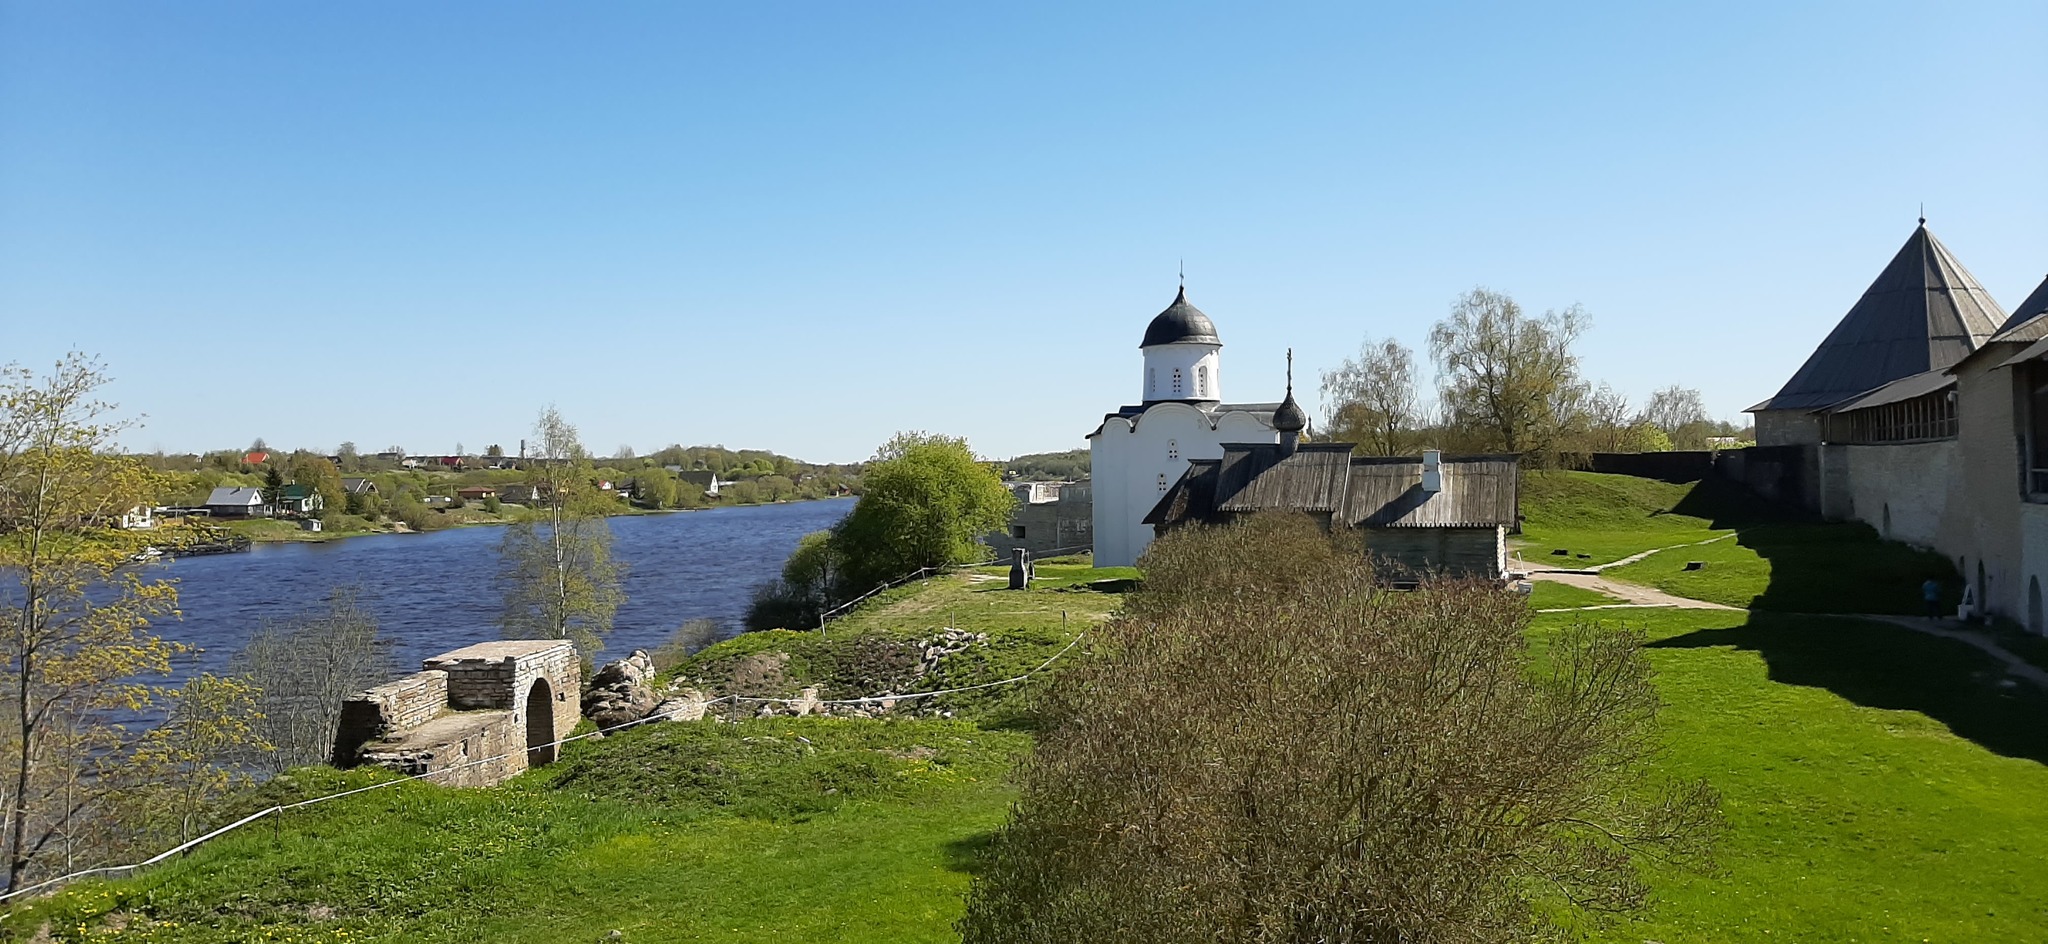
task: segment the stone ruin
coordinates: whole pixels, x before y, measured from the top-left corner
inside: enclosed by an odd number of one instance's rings
[[[420,672],[352,695],[343,703],[334,748],[333,765],[345,769],[365,765],[381,766],[408,776],[429,775],[433,782],[448,786],[479,787],[495,785],[525,770],[554,761],[558,749],[552,743],[568,735],[579,722],[580,659],[574,646],[566,640],[510,640],[477,644],[426,659]]]

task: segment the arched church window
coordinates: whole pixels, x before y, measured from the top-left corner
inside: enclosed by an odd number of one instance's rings
[[[1196,393],[1198,397],[1206,397],[1208,394],[1208,369],[1206,365],[1197,367],[1196,382]]]
[[[1168,481],[1165,473],[1160,473],[1157,478],[1157,487],[1160,492],[1166,491],[1168,486]]]
[[[1156,372],[1156,368],[1148,367],[1146,371],[1146,392],[1148,396],[1157,393]]]
[[[1178,460],[1180,457],[1180,452],[1177,445],[1177,440],[1169,440],[1167,448],[1167,457],[1171,460]]]
[[[1175,398],[1183,397],[1183,372],[1181,368],[1175,367],[1172,372],[1172,393]]]

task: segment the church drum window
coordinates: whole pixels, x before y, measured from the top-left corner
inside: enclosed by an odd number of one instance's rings
[[[1167,447],[1167,456],[1169,460],[1176,460],[1180,459],[1180,452],[1177,444],[1177,440],[1169,440]]]
[[[1182,368],[1177,367],[1173,369],[1171,378],[1172,388],[1172,394],[1174,398],[1182,398],[1184,390],[1184,380]]]
[[[1168,481],[1167,477],[1164,473],[1160,473],[1157,477],[1157,490],[1162,493],[1166,491],[1168,487]]]
[[[1196,391],[1197,397],[1207,397],[1209,388],[1208,377],[1209,371],[1207,365],[1201,365],[1196,368]]]

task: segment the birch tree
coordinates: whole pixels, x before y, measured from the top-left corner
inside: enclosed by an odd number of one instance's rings
[[[127,425],[114,418],[114,406],[96,397],[110,379],[98,361],[73,352],[42,377],[15,364],[0,369],[0,575],[0,596],[10,611],[0,649],[6,703],[4,742],[4,849],[9,887],[19,887],[56,850],[76,851],[74,823],[90,821],[122,779],[106,775],[128,745],[126,732],[108,718],[147,709],[158,693],[139,679],[169,672],[171,658],[183,648],[149,633],[151,621],[176,614],[176,590],[168,581],[149,580],[126,563],[146,539],[106,527],[116,516],[153,499],[160,482],[140,461],[114,454],[115,437]]]
[[[504,593],[503,629],[508,638],[570,638],[586,655],[595,652],[611,629],[617,608],[623,601],[620,566],[611,557],[611,534],[605,513],[617,504],[594,487],[589,456],[575,430],[552,405],[543,411],[535,425],[528,482],[535,490],[535,514],[508,527],[501,545],[501,582]]]

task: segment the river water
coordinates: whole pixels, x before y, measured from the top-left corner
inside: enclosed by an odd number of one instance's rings
[[[162,637],[200,647],[201,653],[179,665],[179,676],[202,670],[220,671],[264,617],[277,617],[320,605],[331,588],[359,586],[363,607],[374,614],[402,669],[413,670],[427,656],[499,637],[501,595],[496,583],[502,527],[480,526],[417,534],[372,535],[317,543],[258,544],[249,552],[177,559],[149,566],[152,575],[176,579],[184,619],[156,621],[152,629]],[[852,509],[852,498],[612,518],[613,556],[626,567],[623,586],[626,598],[599,661],[665,642],[684,621],[709,617],[734,632],[756,585],[775,576],[803,535],[830,527]]]

